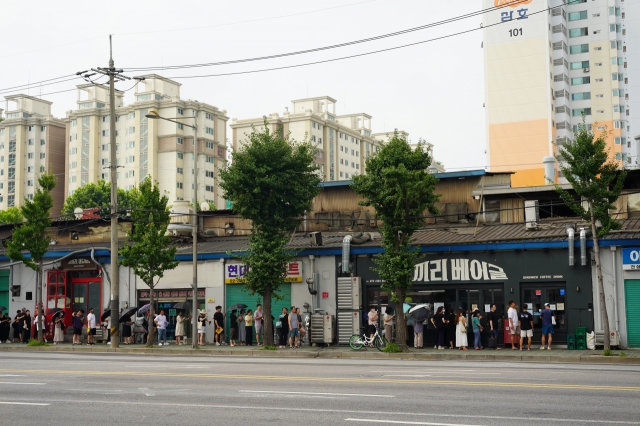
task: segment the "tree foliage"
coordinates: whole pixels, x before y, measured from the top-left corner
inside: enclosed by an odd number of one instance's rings
[[[82,186],[66,199],[61,212],[66,215],[73,215],[75,208],[81,208],[85,209],[90,208],[99,207],[101,216],[109,216],[111,203],[110,196],[111,194],[110,183],[102,179],[95,183],[90,183]],[[117,192],[118,209],[120,216],[126,216],[125,212],[133,207],[133,199],[136,195],[131,192],[118,187]]]
[[[610,230],[620,229],[621,224],[613,218],[610,212],[616,209],[613,203],[617,200],[622,191],[627,172],[620,169],[620,165],[616,162],[609,159],[609,154],[606,144],[606,130],[598,138],[591,132],[583,122],[576,133],[574,142],[558,146],[558,157],[560,170],[571,185],[578,199],[557,184],[556,190],[564,201],[579,217],[590,223],[594,244],[593,248],[596,266],[599,296],[604,328],[604,350],[610,350],[610,329],[604,291],[600,256],[599,239],[608,234]],[[598,221],[601,227],[595,226]],[[586,208],[582,203],[586,201]]]
[[[388,141],[383,143],[381,149],[366,161],[366,175],[358,175],[354,177],[352,187],[364,200],[360,204],[364,206],[372,206],[375,210],[377,218],[382,221],[381,232],[384,253],[373,259],[377,266],[375,269],[383,281],[382,288],[390,293],[398,309],[396,326],[397,340],[401,347],[406,350],[406,327],[402,308],[407,291],[412,287],[414,268],[419,253],[409,243],[414,232],[424,225],[424,214],[427,210],[433,214],[438,213],[435,204],[439,198],[434,192],[437,179],[426,171],[432,162],[431,154],[421,140],[416,149],[412,149],[403,135],[395,131]]]
[[[53,174],[44,173],[38,177],[38,185],[32,200],[25,199],[20,207],[20,212],[26,221],[16,228],[7,244],[8,248],[8,256],[15,261],[21,261],[28,267],[36,272],[38,281],[37,288],[37,301],[39,309],[43,314],[42,297],[42,259],[48,250],[51,240],[46,230],[51,224],[50,213],[53,203],[51,192],[56,185],[56,178]],[[43,341],[42,328],[40,328],[38,334],[39,341]]]
[[[24,218],[19,207],[11,207],[6,210],[0,211],[0,225],[13,224],[17,224],[23,222]]]
[[[245,288],[252,294],[258,293],[263,299],[265,319],[271,316],[272,297],[277,297],[280,286],[286,273],[287,263],[296,255],[293,251],[284,249],[290,235],[302,222],[304,213],[311,209],[311,201],[319,192],[320,179],[314,161],[316,150],[309,141],[298,142],[291,140],[280,131],[270,132],[265,121],[265,130],[260,132],[254,128],[243,148],[232,154],[233,163],[226,168],[220,171],[221,187],[225,192],[224,197],[233,202],[234,211],[243,218],[251,220],[253,228],[249,240],[249,250],[241,255],[249,270],[246,276]],[[265,344],[273,345],[273,325],[271,321],[265,320]]]
[[[161,194],[158,184],[152,182],[151,178],[147,177],[132,194],[136,208],[130,212],[134,228],[128,233],[129,239],[120,251],[121,260],[120,264],[132,268],[137,276],[150,288],[149,335],[148,343],[151,344],[154,340],[155,327],[153,322],[154,316],[154,289],[158,282],[164,275],[164,271],[174,269],[180,263],[175,260],[176,246],[168,247],[171,241],[170,237],[166,235],[167,229],[170,219],[167,196]]]

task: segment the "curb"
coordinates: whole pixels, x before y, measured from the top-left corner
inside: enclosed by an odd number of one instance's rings
[[[149,354],[158,355],[191,355],[221,357],[237,357],[292,358],[351,359],[382,360],[446,361],[445,360],[498,362],[533,362],[554,363],[640,365],[640,357],[627,357],[592,355],[564,356],[544,355],[540,356],[524,355],[502,355],[484,354],[480,355],[429,353],[397,353],[342,351],[273,351],[251,350],[210,350],[143,348],[139,349],[125,348],[116,349],[96,347],[56,347],[0,346],[0,352],[43,352],[91,354],[100,353],[112,353],[145,355]]]

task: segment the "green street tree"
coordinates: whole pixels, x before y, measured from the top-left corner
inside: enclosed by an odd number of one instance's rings
[[[110,184],[104,180],[100,179],[97,183],[90,183],[82,186],[66,199],[62,211],[62,215],[68,215],[72,217],[76,208],[80,208],[84,209],[89,208],[99,207],[101,216],[106,217],[110,215]],[[132,192],[118,188],[117,201],[118,199],[118,210],[121,216],[125,216],[128,209],[132,208]]]
[[[605,298],[600,254],[599,239],[606,235],[612,230],[619,229],[622,225],[611,217],[610,211],[615,209],[614,203],[622,191],[627,172],[621,169],[617,162],[608,159],[608,151],[606,147],[606,134],[604,130],[598,138],[582,123],[575,134],[575,142],[557,146],[559,166],[564,176],[570,183],[578,198],[577,199],[569,192],[557,185],[556,190],[564,201],[577,215],[590,224],[593,236],[593,252],[596,264],[599,297],[604,329],[604,350],[610,350],[610,327]],[[581,202],[586,202],[586,207]]]
[[[279,297],[278,292],[286,274],[287,263],[294,257],[296,252],[284,249],[292,233],[302,222],[304,213],[311,209],[311,201],[319,192],[320,179],[314,161],[316,150],[309,141],[298,142],[291,140],[280,131],[270,132],[265,124],[265,131],[259,132],[254,128],[244,146],[232,155],[233,163],[228,167],[220,171],[221,187],[225,193],[224,197],[233,202],[234,211],[241,217],[252,221],[252,230],[249,241],[249,250],[240,256],[249,269],[244,285],[251,295],[258,294],[262,297],[265,322],[264,327],[265,345],[273,345],[273,324],[270,320],[272,311],[272,297]]]
[[[0,225],[11,224],[15,224],[23,222],[23,218],[24,219],[19,207],[11,207],[6,210],[0,211]]]
[[[38,186],[34,194],[33,200],[25,199],[20,211],[26,221],[15,229],[8,243],[8,256],[14,261],[21,261],[28,267],[36,272],[36,286],[37,290],[36,301],[40,314],[44,316],[44,309],[42,301],[43,293],[42,260],[49,247],[51,239],[45,230],[51,225],[50,213],[53,203],[51,192],[56,185],[56,178],[51,174],[44,173],[38,179]],[[38,341],[44,341],[43,329],[39,326],[38,335]]]
[[[151,178],[147,177],[132,194],[135,208],[131,210],[131,217],[133,224],[133,229],[128,234],[130,241],[125,242],[124,247],[120,250],[121,264],[133,269],[135,273],[150,289],[150,299],[148,345],[152,345],[155,337],[154,312],[154,290],[158,282],[164,275],[164,271],[173,269],[180,263],[175,260],[176,246],[170,247],[171,239],[166,233],[170,218],[170,213],[168,207],[168,198],[160,193],[158,184],[152,182]]]
[[[415,150],[410,147],[405,137],[396,130],[387,142],[382,143],[381,149],[366,161],[366,175],[354,176],[352,188],[365,200],[359,203],[364,206],[372,206],[375,210],[377,218],[382,221],[381,230],[383,253],[373,259],[377,266],[375,269],[383,281],[382,288],[390,294],[396,307],[396,341],[403,350],[407,350],[405,316],[402,308],[407,292],[412,287],[415,264],[419,255],[418,250],[410,245],[411,238],[415,231],[423,226],[425,210],[433,214],[438,214],[435,204],[439,198],[434,192],[437,179],[426,171],[432,162],[432,155],[421,140]]]

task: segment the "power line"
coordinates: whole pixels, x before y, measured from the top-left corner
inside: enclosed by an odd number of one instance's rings
[[[279,58],[316,52],[370,42],[418,31],[477,16],[501,8],[495,6],[489,8],[459,16],[428,24],[399,31],[358,40],[331,45],[322,47],[266,56],[225,61],[209,63],[184,65],[145,67],[130,67],[122,69],[130,71],[141,71],[162,70],[192,68],[234,64]]]
[[[5,92],[11,90],[16,90],[14,89],[22,90],[32,88],[33,85],[38,87],[43,86],[49,84],[40,84],[50,82],[56,80],[60,80],[64,78],[71,77],[75,77],[64,81],[69,81],[79,77],[75,74],[70,74],[72,75],[68,75],[60,77],[45,80],[38,82],[30,83],[22,85],[0,89],[0,92]],[[61,81],[54,83],[48,83],[51,84],[56,84],[62,82]]]

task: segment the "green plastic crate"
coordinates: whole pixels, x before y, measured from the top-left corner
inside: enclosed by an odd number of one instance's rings
[[[576,327],[576,331],[575,332],[576,336],[585,336],[586,338],[587,331],[586,327]]]
[[[587,349],[586,344],[587,343],[583,344],[578,344],[580,343],[576,344],[576,349],[579,350],[585,350]]]
[[[575,343],[578,344],[586,344],[586,336],[575,336]]]
[[[568,342],[567,345],[567,349],[570,350],[575,350],[576,348],[576,346],[574,342]]]
[[[575,345],[576,338],[577,337],[573,334],[567,334],[567,343],[574,343]]]

